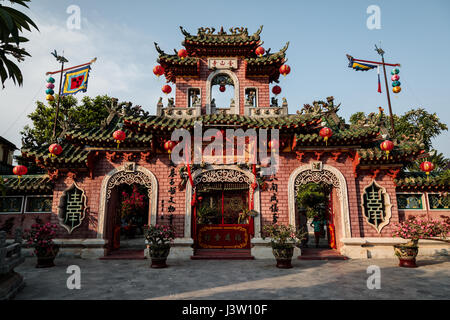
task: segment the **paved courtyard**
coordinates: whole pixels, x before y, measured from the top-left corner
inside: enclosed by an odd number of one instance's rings
[[[168,260],[169,269],[150,269],[148,260],[88,260],[64,258],[57,258],[55,267],[46,269],[35,269],[35,258],[27,258],[24,264],[15,269],[25,277],[26,286],[15,299],[151,299],[262,299],[266,300],[289,299],[450,299],[450,258],[445,257],[423,259],[418,260],[419,268],[413,269],[399,268],[395,259],[378,260],[316,261],[307,261],[293,260],[294,269],[276,269],[274,260],[232,261],[228,260]],[[65,284],[70,275],[65,272],[69,265],[78,265],[81,270],[81,289],[69,290]],[[367,289],[368,272],[367,267],[371,265],[379,266],[381,271],[381,289]]]

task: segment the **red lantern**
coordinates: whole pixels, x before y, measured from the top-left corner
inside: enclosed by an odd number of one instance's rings
[[[199,202],[202,202],[203,198],[202,196],[198,196],[198,198],[197,198]]]
[[[25,175],[27,172],[28,171],[26,166],[20,165],[13,167],[13,174],[17,175],[20,183],[21,176]]]
[[[285,76],[290,73],[291,70],[289,66],[287,65],[282,65],[279,70],[280,73],[284,76]]]
[[[226,88],[225,85],[220,85],[219,90],[221,92],[225,92]]]
[[[169,161],[171,157],[171,153],[176,144],[174,141],[168,140],[170,141],[166,141],[164,145],[164,149],[168,152],[169,156]]]
[[[49,147],[50,156],[52,157],[57,156],[63,152],[62,148],[59,144],[55,143],[53,145],[52,143]]]
[[[394,145],[392,141],[386,140],[380,144],[381,151],[382,150],[386,152],[386,156],[388,159],[390,151],[394,148]]]
[[[272,93],[276,95],[280,94],[282,90],[280,89],[282,88],[277,85],[272,88]]]
[[[159,76],[163,75],[165,71],[163,67],[161,65],[157,65],[153,68],[153,72],[156,76],[160,77]]]
[[[117,148],[119,148],[120,143],[125,140],[126,136],[126,134],[125,132],[121,130],[118,130],[113,133],[113,138],[116,140],[117,144]]]
[[[322,138],[323,137],[326,143],[327,146],[327,140],[331,137],[333,133],[331,129],[327,127],[323,127],[320,131],[319,134]]]
[[[427,176],[427,180],[429,179],[429,175],[430,173],[434,168],[435,167],[433,163],[429,161],[425,161],[420,164],[420,169],[424,172],[425,172]]]
[[[178,51],[178,55],[182,60],[187,57],[187,51],[185,49],[181,49]]]
[[[166,94],[169,94],[172,90],[170,86],[168,85],[164,85],[162,88],[162,92]]]
[[[264,48],[260,46],[261,47],[257,47],[255,51],[256,55],[258,55],[260,57],[265,53],[265,49]]]

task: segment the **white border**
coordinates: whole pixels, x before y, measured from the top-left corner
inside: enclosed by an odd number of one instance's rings
[[[4,215],[13,214],[23,214],[24,209],[25,197],[26,196],[15,195],[17,196],[12,195],[10,196],[0,196],[0,198],[12,198],[10,197],[18,198],[22,198],[21,208],[20,212],[0,212],[0,214]]]
[[[52,199],[52,203],[53,201],[53,195],[28,195],[30,196],[26,196],[25,199],[23,210],[23,213],[28,214],[37,214],[52,213],[52,208],[51,206],[50,211],[34,212],[32,212],[26,211],[28,199],[31,198],[43,197],[50,198]]]

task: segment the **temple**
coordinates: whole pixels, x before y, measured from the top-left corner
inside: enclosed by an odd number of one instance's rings
[[[255,51],[261,44],[262,27],[250,34],[246,28],[219,29],[201,27],[195,35],[180,27],[187,56],[182,58],[178,53],[166,53],[157,43],[158,63],[164,68],[164,77],[174,88],[174,95],[157,102],[155,116],[136,105],[114,101],[109,107],[109,115],[98,128],[89,129],[65,127],[60,136],[63,152],[57,156],[51,156],[46,145],[21,150],[22,159],[45,170],[45,174],[22,176],[20,184],[14,176],[4,176],[7,193],[2,199],[0,222],[27,228],[39,217],[42,221],[51,221],[59,226],[57,239],[64,251],[87,257],[103,257],[128,248],[134,237],[144,247],[141,229],[144,224],[173,224],[177,237],[170,255],[195,259],[209,258],[218,255],[244,259],[272,257],[271,249],[262,233],[263,226],[272,223],[290,224],[298,228],[306,228],[309,224],[304,208],[298,205],[297,196],[301,187],[310,183],[320,184],[327,190],[326,214],[327,228],[326,245],[341,255],[352,258],[393,257],[392,245],[401,241],[392,237],[392,225],[410,215],[438,218],[442,215],[450,215],[448,186],[432,175],[427,178],[422,173],[404,173],[404,166],[422,156],[425,147],[418,136],[398,138],[390,137],[385,125],[386,117],[383,109],[379,108],[355,125],[348,124],[338,113],[343,107],[331,97],[305,105],[294,114],[289,114],[287,100],[273,95],[271,89],[280,80],[280,67],[285,64],[289,42],[277,51],[257,55]],[[221,141],[229,129],[256,132],[258,142],[243,149],[246,155],[254,148],[261,152],[264,134],[277,141],[278,150],[276,163],[259,160],[251,164],[249,159],[214,151],[211,156],[204,156],[200,162],[174,163],[175,149],[171,155],[165,147],[175,129],[183,129],[191,134],[190,146],[195,146],[194,132],[199,125],[204,138],[208,129],[219,129]],[[133,193],[141,196],[142,203],[132,214],[131,220],[124,216],[124,199]],[[424,239],[420,253],[437,253],[446,245]],[[231,96],[229,105],[219,105],[216,101],[224,87]],[[379,146],[386,138],[394,141],[394,147],[388,155]],[[127,137],[118,144],[112,133],[123,130]],[[201,152],[210,148],[211,138],[200,141]],[[318,133],[328,127],[332,133],[326,140]],[[262,172],[272,163],[277,167],[270,175]],[[270,147],[266,149],[269,160],[272,151]],[[230,142],[237,148],[237,139]]]

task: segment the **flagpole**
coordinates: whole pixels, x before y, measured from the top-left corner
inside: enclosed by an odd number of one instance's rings
[[[382,59],[382,63],[383,67],[384,75],[386,90],[387,97],[389,110],[390,116],[390,121],[392,133],[392,137],[395,137],[394,121],[393,116],[390,98],[388,82],[387,81],[386,69],[385,64],[386,66],[384,59],[384,53],[385,53],[381,48],[377,48],[375,45],[375,50],[381,55]]]
[[[52,139],[54,140],[56,136],[56,131],[57,121],[59,113],[59,109],[61,97],[62,81],[64,66],[64,61],[62,61],[60,79],[58,95],[58,99],[56,109],[56,114],[54,123]]]

